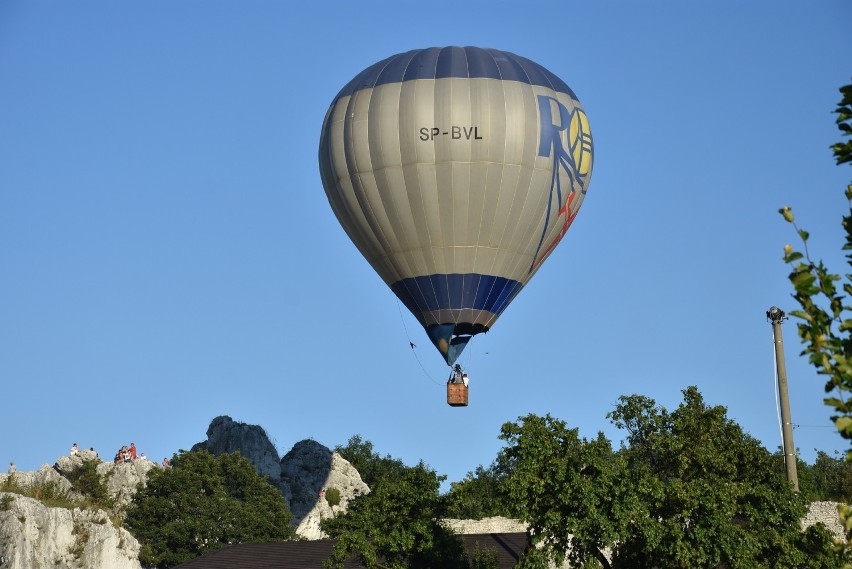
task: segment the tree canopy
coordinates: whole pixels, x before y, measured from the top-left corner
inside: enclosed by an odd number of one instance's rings
[[[163,568],[170,567],[231,544],[292,539],[295,534],[290,522],[292,517],[282,493],[258,474],[250,461],[236,452],[214,456],[203,450],[188,452],[182,451],[173,457],[170,468],[150,471],[146,487],[139,489],[127,513],[126,523],[130,531],[141,543],[140,560],[144,564]]]
[[[394,476],[380,477],[369,495],[360,496],[350,503],[348,513],[324,521],[321,529],[337,540],[331,558],[326,561],[326,568],[342,568],[345,561],[355,555],[367,569],[394,569],[467,568],[467,562],[462,542],[439,522],[445,517],[445,500],[439,495],[440,484],[444,479],[421,462],[413,467],[403,466]]]
[[[473,472],[468,472],[464,479],[450,484],[450,490],[446,496],[448,503],[448,516],[458,519],[481,519],[487,517],[500,516],[509,517],[511,510],[506,493],[504,489],[504,482],[508,472],[508,467],[496,460],[487,468],[480,465]]]
[[[726,416],[725,408],[707,406],[695,387],[684,390],[684,401],[673,413],[640,395],[622,397],[609,419],[627,434],[624,443],[616,452],[602,434],[588,441],[555,417],[530,415],[504,425],[500,436],[508,444],[501,453],[513,466],[505,483],[517,517],[529,523],[530,540],[542,550],[521,560],[524,567],[541,567],[546,556],[559,564],[566,552],[573,566],[688,568],[788,567],[837,567],[827,532],[819,526],[804,533],[798,527],[806,505],[773,466],[771,454]]]
[[[394,458],[389,455],[382,456],[374,450],[372,442],[363,439],[360,435],[356,434],[349,438],[346,446],[337,445],[334,450],[350,463],[359,473],[363,482],[372,489],[376,486],[381,479],[389,477],[399,477],[407,467],[401,460]]]

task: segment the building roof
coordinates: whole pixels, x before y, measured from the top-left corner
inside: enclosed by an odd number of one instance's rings
[[[335,540],[322,540],[235,544],[184,563],[173,569],[323,569],[323,563],[331,554]],[[525,533],[460,534],[470,555],[476,548],[485,549],[492,549],[496,555],[498,569],[509,569],[515,566],[525,548],[526,538]],[[354,559],[344,564],[345,569],[363,569],[362,565]]]

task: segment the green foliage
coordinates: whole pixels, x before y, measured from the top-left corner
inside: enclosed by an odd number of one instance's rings
[[[12,502],[14,501],[14,497],[9,494],[4,494],[6,495],[0,496],[0,511],[8,511],[11,507]]]
[[[617,568],[647,567],[674,568],[758,567],[823,568],[838,566],[825,533],[802,533],[798,526],[806,505],[773,466],[771,454],[727,417],[725,408],[707,406],[695,387],[684,390],[684,402],[672,413],[658,406],[651,398],[635,395],[621,398],[609,418],[628,434],[622,448],[615,453],[603,435],[588,441],[556,418],[531,415],[503,426],[501,437],[508,443],[503,452],[514,464],[506,484],[518,517],[529,523],[531,541],[543,547],[522,560],[522,567],[542,567],[548,558],[560,564],[566,549],[571,566]],[[607,546],[612,552],[611,563],[602,554]]]
[[[495,461],[488,469],[478,466],[474,472],[468,472],[463,481],[451,483],[449,492],[446,497],[448,502],[447,509],[448,517],[460,519],[481,519],[485,517],[500,516],[506,517],[512,514],[508,501],[508,497],[503,487],[503,481],[508,473],[507,467]]]
[[[106,477],[98,474],[97,467],[102,461],[97,460],[83,460],[82,464],[70,472],[67,477],[76,491],[83,495],[90,504],[92,508],[109,509],[114,505],[114,501],[108,491]]]
[[[372,442],[364,440],[357,434],[350,438],[346,446],[336,446],[334,450],[350,463],[359,473],[363,482],[372,490],[378,484],[381,479],[389,477],[400,477],[407,467],[401,460],[393,458],[389,455],[381,456],[374,451]]]
[[[67,477],[73,487],[83,498],[77,498],[73,497],[57,483],[52,481],[25,486],[20,484],[16,475],[9,476],[0,486],[0,491],[20,494],[38,500],[47,506],[71,509],[78,508],[94,510],[111,508],[114,502],[109,495],[105,479],[97,474],[97,465],[100,461],[84,461],[82,465],[70,473]]]
[[[616,549],[612,565],[639,566],[649,565],[693,567],[739,566],[815,567],[798,544],[802,537],[798,524],[806,510],[804,500],[792,492],[790,485],[772,466],[772,457],[759,443],[726,417],[725,407],[707,407],[696,388],[684,390],[684,401],[673,413],[657,407],[652,400],[635,396],[622,398],[610,416],[615,425],[628,431],[627,444],[621,453],[627,460],[630,495],[641,507],[629,534]],[[821,545],[828,551],[828,541]]]
[[[820,501],[830,501],[848,503],[852,502],[852,463],[846,461],[844,457],[838,456],[833,457],[822,451],[818,451],[813,465],[809,465],[801,459],[797,459],[797,471],[800,492],[807,502]],[[786,475],[783,450],[779,447],[772,456],[776,471]]]
[[[852,463],[840,457],[833,457],[819,450],[814,465],[810,469],[815,480],[818,491],[816,499],[852,503]]]
[[[225,454],[215,457],[206,451],[181,452],[173,457],[170,469],[150,471],[147,486],[138,490],[127,513],[126,525],[141,544],[140,560],[146,566],[171,567],[230,544],[293,539],[294,531],[289,522],[292,516],[281,493],[264,478],[258,475],[252,464],[238,453]]]
[[[37,500],[49,507],[57,507],[71,509],[76,508],[85,508],[89,506],[86,502],[72,498],[58,483],[52,481],[25,486],[19,483],[15,475],[10,475],[0,486],[0,492],[8,492],[17,494],[32,498]]]
[[[846,274],[841,293],[836,284],[842,280],[840,275],[830,273],[822,261],[814,262],[810,257],[807,246],[809,234],[797,226],[791,208],[785,207],[779,210],[787,222],[792,224],[802,241],[803,252],[796,251],[791,245],[785,246],[784,261],[793,267],[789,277],[795,292],[793,296],[802,309],[790,313],[800,319],[797,328],[804,347],[803,351],[819,373],[827,376],[826,391],[837,395],[826,399],[826,403],[835,409],[834,421],[842,436],[852,439],[852,401],[849,397],[852,387],[852,320],[849,316],[850,307],[844,304],[845,296],[852,293],[852,276]],[[840,130],[847,136],[852,132],[852,84],[840,89],[843,97],[836,111]],[[846,196],[849,213],[843,217],[842,223],[846,233],[846,243],[842,249],[852,251],[852,184],[846,188]],[[852,163],[852,146],[849,142],[834,144],[833,149],[837,164]],[[852,254],[847,254],[847,259],[852,267]],[[846,457],[852,459],[852,450]]]
[[[496,552],[492,548],[482,547],[477,543],[475,546],[469,562],[470,569],[498,569],[498,561]]]
[[[338,506],[340,504],[341,498],[340,492],[337,488],[333,487],[329,487],[325,492],[325,498],[327,502],[330,507]]]
[[[445,517],[445,502],[439,494],[440,483],[445,479],[421,463],[414,467],[403,467],[392,476],[377,476],[371,493],[357,498],[349,504],[347,514],[323,521],[322,529],[336,540],[332,555],[325,563],[326,568],[341,568],[346,560],[354,556],[368,569],[392,569],[467,568],[467,563],[462,542],[439,522]]]
[[[579,437],[577,429],[569,429],[564,422],[549,416],[526,415],[517,423],[507,423],[502,426],[500,438],[508,443],[501,453],[501,460],[513,466],[505,484],[514,516],[528,523],[531,543],[544,546],[544,551],[524,556],[521,567],[537,567],[545,562],[545,554],[560,566],[567,551],[571,566],[580,566],[602,555],[602,550],[614,542],[621,535],[619,521],[630,519],[618,510],[618,502],[611,497],[623,494],[621,477],[625,471],[624,461],[613,453],[610,443],[601,435],[591,441]]]
[[[852,439],[852,327],[851,307],[847,304],[847,296],[852,295],[852,275],[847,273],[844,277],[829,271],[822,261],[813,261],[808,250],[809,233],[797,226],[791,208],[785,207],[779,211],[787,222],[791,223],[802,241],[802,251],[797,251],[789,244],[784,247],[784,261],[793,267],[789,277],[794,289],[793,296],[801,308],[790,313],[799,319],[797,330],[803,346],[803,353],[818,372],[826,377],[825,392],[830,395],[824,400],[833,410],[832,419],[839,433],[846,439]],[[838,128],[844,137],[852,135],[852,84],[841,87],[841,99],[836,110]],[[848,265],[852,265],[852,183],[845,188],[848,212],[842,219],[842,225],[846,233],[845,251]],[[846,528],[846,544],[841,548],[846,556],[844,568],[852,568],[852,507],[841,507],[841,518]],[[852,141],[841,141],[831,146],[837,164],[852,164]],[[846,452],[846,460],[852,462],[852,448]]]

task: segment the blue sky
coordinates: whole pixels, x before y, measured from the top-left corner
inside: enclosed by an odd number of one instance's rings
[[[500,425],[529,413],[552,413],[591,438],[600,430],[616,442],[623,436],[605,418],[620,396],[639,392],[672,409],[690,384],[772,450],[780,445],[771,327],[763,314],[772,305],[794,310],[781,250],[796,237],[775,210],[788,204],[811,234],[810,253],[843,272],[841,225],[850,169],[836,166],[828,146],[840,139],[832,112],[850,75],[852,5],[847,2],[593,2],[541,5],[513,2],[41,2],[6,0],[0,4],[0,428],[0,461],[27,470],[52,462],[75,442],[108,457],[129,441],[157,460],[204,439],[209,420],[222,414],[267,428],[282,455],[305,437],[333,447],[356,433],[409,464],[421,459],[453,482],[497,455]],[[323,116],[338,90],[363,68],[390,55],[415,48],[447,45],[493,47],[528,57],[560,76],[577,93],[588,114],[595,142],[594,174],[582,210],[561,245],[488,334],[474,338],[461,360],[471,375],[471,406],[454,410],[445,403],[446,365],[419,326],[352,246],[328,206],[318,173],[317,149]],[[821,380],[802,358],[793,320],[784,329],[795,441],[804,459],[847,447],[830,425]]]

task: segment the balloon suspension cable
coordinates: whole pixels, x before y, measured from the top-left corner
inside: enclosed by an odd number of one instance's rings
[[[442,387],[443,384],[435,380],[427,371],[420,360],[416,350],[416,345],[412,341],[406,326],[404,316],[401,309],[401,303],[397,300],[398,309],[405,333],[413,354],[420,368],[425,376],[433,383]]]

